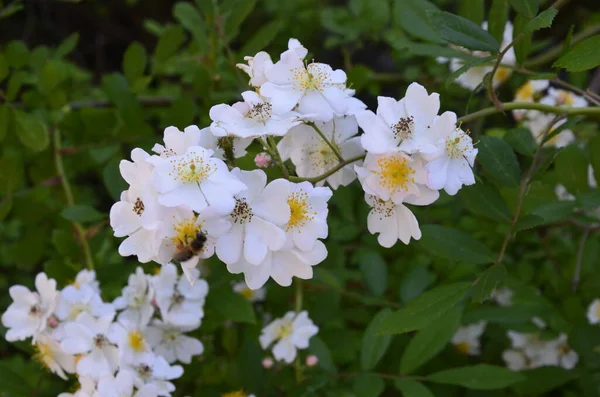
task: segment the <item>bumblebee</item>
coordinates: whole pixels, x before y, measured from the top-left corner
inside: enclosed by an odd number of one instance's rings
[[[189,260],[193,257],[201,253],[205,245],[207,238],[205,234],[201,231],[196,233],[194,239],[188,239],[187,235],[184,242],[180,242],[176,247],[176,252],[173,258],[179,262],[184,262]]]

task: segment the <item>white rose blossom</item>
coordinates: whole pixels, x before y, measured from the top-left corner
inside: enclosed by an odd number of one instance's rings
[[[55,312],[57,318],[63,321],[74,321],[82,313],[87,313],[95,317],[109,316],[113,316],[115,312],[114,307],[109,303],[103,302],[99,294],[92,289],[89,285],[84,284],[80,288],[70,285],[64,288],[61,292]]]
[[[461,353],[473,356],[480,354],[480,338],[484,331],[487,323],[481,320],[480,322],[461,327],[460,326],[450,341]]]
[[[184,327],[160,320],[154,320],[147,330],[147,337],[155,353],[165,358],[168,363],[173,363],[177,361],[187,364],[191,363],[192,357],[204,353],[204,347],[200,340],[185,335],[185,332],[191,331],[198,326],[188,327]]]
[[[276,360],[283,361],[289,364],[294,361],[298,350],[308,348],[310,338],[318,333],[318,328],[310,319],[306,310],[299,313],[291,311],[286,313],[284,317],[273,321],[262,330],[259,341],[262,348],[266,349],[274,343],[272,349],[273,355]]]
[[[134,380],[132,372],[120,371],[115,377],[109,376],[103,378],[98,382],[97,391],[97,397],[113,397],[117,396],[122,397],[158,397],[158,391],[154,385],[144,385],[140,388],[136,390],[134,387]]]
[[[40,333],[35,336],[35,353],[34,358],[51,371],[51,372],[56,374],[64,380],[68,380],[66,373],[71,374],[75,372],[75,356],[64,352],[57,341],[49,335],[44,333]]]
[[[590,324],[596,324],[600,323],[600,299],[594,299],[588,307],[587,312],[587,318]]]
[[[150,320],[154,312],[152,301],[154,293],[149,281],[149,276],[144,273],[142,267],[137,267],[135,273],[130,275],[128,279],[128,285],[122,290],[122,295],[114,300],[113,305],[117,310],[124,310],[118,314],[118,320],[120,321],[138,324],[145,326]]]
[[[100,292],[100,288],[99,283],[96,279],[96,274],[94,270],[82,269],[84,270],[79,271],[72,285],[79,289],[82,285],[87,285],[92,288],[93,291],[99,294]]]
[[[146,386],[152,386],[156,391],[158,396],[171,397],[171,392],[175,391],[175,386],[169,381],[181,377],[183,373],[183,368],[178,365],[171,366],[162,356],[151,353],[147,353],[139,357],[141,358],[134,364],[125,364],[121,371],[130,373],[132,377],[134,386],[139,390]]]
[[[249,288],[244,281],[236,282],[232,287],[233,291],[242,296],[249,301],[253,303],[257,302],[261,302],[265,300],[266,296],[266,288],[261,288],[254,290]]]
[[[121,321],[112,324],[110,334],[111,339],[119,347],[119,353],[120,363],[138,363],[141,358],[146,354],[151,353],[151,348],[145,334],[146,324],[139,324],[126,321]]]
[[[383,200],[373,195],[365,194],[365,200],[371,208],[367,218],[367,228],[371,234],[379,233],[378,238],[378,243],[384,247],[390,248],[399,240],[405,244],[409,243],[411,238],[418,240],[422,237],[418,222],[416,218],[409,208],[402,204],[396,204],[391,200]]]

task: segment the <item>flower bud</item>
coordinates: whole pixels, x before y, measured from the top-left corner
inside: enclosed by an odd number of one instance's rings
[[[53,315],[48,318],[48,322],[47,323],[50,328],[54,328],[58,326],[58,322],[57,318]]]
[[[273,365],[274,363],[272,358],[268,357],[267,357],[262,360],[262,366],[266,369],[270,369]]]
[[[254,160],[257,167],[262,168],[267,168],[271,166],[272,162],[272,157],[267,153],[264,152],[257,154]]]
[[[307,367],[313,367],[317,365],[318,361],[318,357],[315,355],[310,355],[306,357],[306,361],[305,362]]]

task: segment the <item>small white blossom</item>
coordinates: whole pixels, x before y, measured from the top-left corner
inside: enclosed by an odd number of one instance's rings
[[[244,281],[236,282],[232,287],[233,291],[241,295],[246,299],[251,302],[261,302],[265,300],[266,296],[266,288],[260,288],[256,290],[253,290],[248,287]]]
[[[138,363],[140,359],[144,357],[144,355],[150,353],[152,349],[145,335],[146,324],[139,324],[126,321],[121,321],[112,325],[110,333],[111,340],[113,340],[117,345],[119,349],[119,357],[121,363]]]
[[[155,353],[165,358],[168,363],[179,361],[186,364],[191,363],[192,356],[201,355],[204,351],[204,346],[199,340],[186,335],[184,333],[190,331],[197,327],[183,327],[159,320],[154,320],[147,330],[147,334],[148,340],[153,348]]]
[[[259,87],[268,81],[265,75],[266,70],[267,70],[273,66],[273,63],[268,53],[262,51],[258,53],[253,57],[247,56],[243,57],[247,64],[236,64],[237,67],[247,73],[250,78],[249,85],[255,87]]]
[[[492,292],[491,297],[497,304],[503,307],[508,307],[512,305],[512,298],[514,293],[511,289],[507,288],[499,288],[501,289],[496,289]]]
[[[96,274],[94,270],[82,269],[84,270],[79,271],[76,277],[74,282],[71,284],[78,288],[84,285],[87,285],[92,288],[93,291],[99,294],[100,292],[99,282],[96,279]]]
[[[536,102],[538,95],[549,87],[549,80],[529,80],[518,89],[517,89],[514,100],[517,102]],[[512,110],[513,116],[516,120],[520,120],[530,112],[529,110],[521,109]]]
[[[480,338],[484,331],[486,326],[486,322],[482,321],[477,323],[472,324],[462,327],[460,326],[452,338],[451,342],[461,353],[474,356],[480,354]]]
[[[290,158],[296,167],[296,173],[301,177],[307,178],[319,176],[337,166],[340,161],[333,150],[310,125],[303,124],[293,128],[277,145],[284,161]],[[323,134],[338,150],[344,159],[349,159],[364,154],[364,150],[361,145],[360,137],[357,137],[358,127],[355,117],[348,116],[344,117],[337,117],[330,121],[323,123],[314,123]],[[356,173],[352,165],[360,165],[363,161],[357,161],[344,167],[340,170],[329,176],[323,181],[318,182],[316,186],[322,186],[326,181],[332,189],[336,189],[340,186],[346,186],[356,179]]]
[[[596,299],[592,301],[592,302],[588,307],[587,313],[587,317],[590,324],[596,324],[600,323],[600,299]]]
[[[379,233],[378,238],[379,244],[386,248],[390,248],[399,240],[405,244],[409,243],[411,238],[418,240],[422,237],[418,222],[411,210],[402,204],[396,204],[391,200],[386,201],[369,194],[365,194],[365,200],[372,208],[369,213],[367,219],[367,226],[370,233],[373,234]]]
[[[119,321],[127,322],[137,324],[144,326],[149,322],[154,312],[152,301],[154,293],[149,282],[149,276],[144,273],[142,267],[137,267],[135,273],[130,275],[128,279],[128,285],[122,290],[122,295],[114,300],[113,305],[117,310],[124,310],[118,316]]]
[[[273,355],[276,360],[283,361],[289,364],[294,361],[298,349],[306,349],[309,345],[309,339],[318,333],[318,328],[310,319],[306,310],[299,313],[290,311],[282,318],[275,320],[264,328],[259,338],[260,345],[263,349],[267,349],[271,344],[275,343],[272,349]]]
[[[8,292],[13,302],[3,314],[1,320],[4,327],[8,328],[5,337],[7,341],[11,342],[25,339],[45,330],[46,329],[48,320],[55,310],[59,294],[56,289],[56,281],[47,277],[45,273],[39,273],[35,279],[36,292],[32,292],[26,287],[19,285],[11,286]]]
[[[155,156],[150,157],[147,161],[155,165],[153,176],[153,184],[159,193],[158,202],[168,207],[174,207],[184,205],[197,212],[203,211],[209,204],[224,214],[231,211],[235,205],[233,195],[243,190],[246,186],[230,174],[229,170],[222,160],[212,157],[213,151],[197,146],[192,146],[182,155],[177,155],[166,158]]]
[[[100,397],[97,393],[96,386],[96,382],[93,378],[84,376],[78,376],[79,389],[73,393],[62,393],[57,396],[60,397]]]
[[[35,336],[35,353],[34,358],[51,371],[66,381],[67,377],[66,373],[75,373],[75,358],[73,355],[65,353],[61,348],[58,342],[48,334],[42,333]]]
[[[109,376],[103,378],[99,380],[97,388],[97,396],[100,397],[158,397],[158,391],[154,385],[144,385],[139,389],[135,390],[133,374],[125,371],[120,371],[115,377]]]
[[[62,290],[59,298],[55,313],[57,318],[63,321],[74,321],[82,313],[87,313],[95,317],[109,316],[113,316],[115,312],[115,308],[109,303],[103,302],[99,294],[92,289],[89,285],[84,284],[79,288],[73,285],[69,285]]]
[[[141,356],[139,360],[134,364],[127,364],[120,370],[126,372],[130,372],[132,376],[134,385],[137,389],[141,389],[145,386],[151,386],[155,388],[158,396],[171,397],[171,392],[175,391],[175,386],[169,381],[181,377],[183,373],[183,368],[177,365],[172,366],[161,356],[152,353],[148,353]]]

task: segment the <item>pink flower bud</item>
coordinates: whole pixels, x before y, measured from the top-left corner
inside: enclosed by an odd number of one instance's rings
[[[313,367],[317,365],[318,361],[318,357],[315,355],[310,355],[306,357],[306,361],[305,362],[307,367]]]
[[[56,317],[52,315],[52,316],[48,318],[48,325],[50,328],[54,328],[58,325],[58,321]]]
[[[273,365],[274,363],[272,358],[268,357],[267,357],[262,360],[262,366],[266,369],[270,369]]]
[[[156,308],[158,307],[157,302],[155,298],[154,297],[151,301],[151,305]]]
[[[254,160],[257,167],[262,168],[267,168],[271,166],[272,162],[272,157],[267,153],[264,152],[257,154]]]

